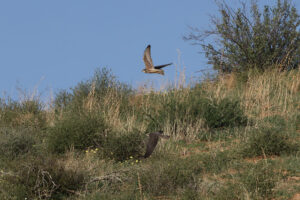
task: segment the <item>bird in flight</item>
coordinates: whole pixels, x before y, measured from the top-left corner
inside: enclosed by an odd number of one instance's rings
[[[145,64],[145,69],[142,70],[142,72],[147,73],[157,73],[163,75],[164,75],[164,71],[161,68],[165,67],[172,64],[172,63],[162,65],[154,66],[152,61],[151,54],[150,49],[151,51],[151,47],[152,46],[148,45],[145,50],[144,53],[143,60]]]
[[[167,139],[171,136],[167,136],[162,134],[164,132],[160,131],[158,132],[150,133],[149,135],[148,144],[147,142],[146,152],[144,156],[144,158],[146,158],[150,156],[154,150],[158,142],[159,137]]]

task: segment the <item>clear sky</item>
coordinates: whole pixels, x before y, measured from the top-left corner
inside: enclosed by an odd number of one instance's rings
[[[218,10],[213,0],[126,0],[50,0],[46,1],[38,0],[0,0],[0,98],[5,94],[14,97],[18,96],[18,87],[23,89],[30,93],[37,86],[40,93],[45,96],[51,90],[55,92],[60,89],[67,89],[76,85],[79,81],[86,80],[92,76],[97,67],[109,67],[120,81],[128,83],[135,87],[144,82],[173,80],[175,76],[176,66],[178,66],[178,49],[181,53],[181,67],[185,66],[187,78],[201,75],[195,71],[202,69],[209,68],[203,55],[197,54],[200,50],[198,46],[193,46],[182,40],[182,36],[189,33],[189,26],[205,29],[209,28],[209,15],[216,15]],[[142,57],[144,49],[148,44],[152,44],[152,58],[155,65],[172,62],[176,64],[165,68],[165,76],[153,74],[145,74],[140,71],[144,68]],[[234,6],[240,1],[236,0],[227,1],[230,5]],[[294,0],[296,7],[300,11],[300,4],[298,0]],[[277,1],[260,0],[260,4]]]

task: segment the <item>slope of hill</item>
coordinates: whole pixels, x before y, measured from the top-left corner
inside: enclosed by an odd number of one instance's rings
[[[157,199],[283,199],[296,198],[300,190],[300,70],[295,70],[281,73],[270,71],[259,74],[250,73],[246,79],[235,74],[219,76],[188,87],[170,87],[163,91],[154,91],[146,87],[139,90],[134,90],[115,79],[107,69],[97,70],[91,79],[80,83],[70,91],[61,91],[55,97],[54,101],[47,106],[36,97],[27,98],[20,102],[8,99],[0,99],[0,199]],[[146,159],[139,159],[144,153],[148,133],[161,130],[172,137],[168,140],[161,140],[152,155]]]

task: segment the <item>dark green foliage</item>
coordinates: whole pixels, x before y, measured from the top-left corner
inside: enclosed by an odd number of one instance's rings
[[[28,199],[63,199],[63,197],[74,194],[71,192],[78,190],[84,186],[84,179],[85,175],[81,172],[74,169],[67,169],[61,166],[57,163],[53,157],[27,157],[26,160],[22,160],[18,161],[18,165],[14,165],[15,169],[10,169],[12,175],[3,177],[1,181],[5,181],[6,185],[10,186],[11,194],[14,198],[19,199],[25,199],[25,197]]]
[[[248,140],[243,151],[244,156],[250,157],[253,156],[265,156],[263,155],[269,156],[273,155],[290,154],[299,151],[299,146],[291,141],[291,138],[288,133],[288,130],[286,130],[284,120],[278,116],[274,117],[268,117],[262,122],[266,123],[257,130],[251,132]]]
[[[68,107],[67,106],[71,104],[72,100],[73,97],[71,93],[66,90],[60,90],[56,95],[54,102],[54,106],[57,111],[60,110],[64,110]]]
[[[242,126],[246,126],[248,121],[246,116],[241,108],[239,99],[224,98],[219,101],[216,99],[209,99],[205,98],[205,94],[199,89],[193,89],[188,97],[182,100],[180,100],[181,91],[174,92],[170,91],[167,96],[163,99],[153,96],[153,101],[158,102],[157,103],[162,105],[161,109],[156,111],[153,109],[155,113],[146,116],[150,122],[148,126],[147,132],[151,132],[159,130],[162,130],[162,128],[166,123],[170,123],[174,129],[175,134],[179,126],[181,128],[180,131],[182,134],[186,130],[185,126],[194,125],[200,118],[204,119],[205,123],[210,129],[229,128]]]
[[[85,197],[82,198],[85,200],[124,200],[137,199],[137,192],[136,194],[134,190],[130,191],[122,191],[121,193],[119,192],[110,191],[108,192],[97,192],[94,194],[89,195],[89,194]]]
[[[98,145],[103,143],[105,136],[105,131],[107,127],[103,120],[100,116],[89,114],[65,114],[62,119],[56,121],[53,127],[48,127],[48,145],[49,149],[53,152],[60,153],[64,152],[72,147],[75,149],[83,150],[89,147],[94,147]]]
[[[196,44],[201,46],[205,53],[208,59],[208,63],[213,65],[214,69],[219,70],[219,72],[245,72],[255,68],[263,71],[271,67],[280,67],[281,70],[286,69],[296,68],[300,61],[300,33],[299,29],[300,23],[300,16],[290,0],[277,0],[277,6],[271,7],[266,5],[261,12],[256,1],[252,1],[249,11],[246,3],[242,3],[242,8],[235,9],[231,8],[223,1],[218,1],[218,5],[221,18],[212,17],[213,29],[202,32],[193,27],[191,34],[183,38],[186,40],[191,40]],[[217,38],[218,43],[207,43],[209,35]]]
[[[237,159],[233,153],[233,152],[226,151],[220,152],[222,151],[214,153],[207,154],[203,154],[200,159],[203,163],[203,167],[207,172],[218,173],[222,172],[223,170],[228,168],[228,166]]]
[[[174,191],[179,188],[194,189],[196,184],[196,180],[194,179],[196,175],[201,173],[202,169],[199,165],[200,163],[196,160],[194,158],[184,159],[173,158],[168,160],[163,164],[161,160],[159,163],[154,163],[152,167],[147,169],[147,168],[139,174],[141,175],[140,180],[145,192],[155,195],[165,195],[170,193],[174,194]]]
[[[243,111],[240,106],[240,102],[237,100],[232,100],[227,98],[223,98],[219,102],[215,99],[214,99],[210,101],[206,101],[201,107],[203,114],[202,114],[208,127],[211,128],[223,128],[227,127],[244,126],[247,124],[247,119]]]
[[[46,114],[44,110],[43,109],[43,105],[40,101],[36,99],[32,100],[26,100],[19,102],[9,99],[6,101],[0,99],[0,125],[5,126],[18,126],[27,127],[40,128],[45,127],[46,121]]]
[[[243,173],[240,174],[240,179],[243,184],[252,197],[252,198],[256,199],[260,198],[265,199],[271,199],[273,196],[273,189],[275,186],[277,181],[279,180],[280,176],[279,172],[276,172],[275,169],[272,164],[264,160],[263,160],[252,166],[250,165],[248,168],[244,169]]]
[[[293,128],[298,131],[300,131],[300,114],[296,115],[294,125],[293,123]]]
[[[228,182],[219,189],[216,193],[212,192],[211,192],[212,194],[211,195],[212,199],[217,200],[235,200],[246,199],[245,196],[245,191],[243,187],[239,184],[228,181]]]
[[[161,95],[157,95],[153,94],[152,97],[151,102],[156,102],[156,104],[160,105],[159,110],[153,109],[153,113],[150,114],[145,116],[150,122],[148,126],[147,132],[154,132],[162,129],[165,124],[170,123],[174,129],[174,132],[176,132],[179,126],[184,130],[183,126],[188,125],[189,122],[192,123],[191,119],[192,120],[194,116],[191,116],[189,112],[191,107],[190,107],[188,99],[180,100],[180,97],[183,92],[184,91],[180,91],[170,90],[167,95],[164,99]]]
[[[185,190],[181,197],[182,200],[196,200],[200,199],[199,196],[199,195],[196,189],[193,189],[189,188]]]
[[[86,81],[79,82],[73,89],[72,87],[70,91],[64,90],[60,91],[56,96],[54,104],[56,111],[67,110],[74,112],[78,112],[82,110],[83,103],[90,93],[94,97],[99,103],[104,102],[104,99],[108,97],[105,96],[113,91],[116,96],[117,94],[119,99],[123,99],[133,92],[132,91],[131,87],[126,84],[119,82],[109,69],[105,68],[100,68],[95,70],[93,77]]]
[[[0,131],[0,139],[1,137],[0,144],[0,155],[10,159],[13,159],[20,155],[26,154],[32,150],[35,143],[36,143],[33,132],[35,130],[26,129],[22,129],[18,130],[11,128],[1,128]]]
[[[287,125],[286,121],[283,117],[278,115],[273,115],[275,116],[269,116],[264,118],[261,123],[261,126],[266,127],[275,128],[279,131],[285,131],[287,127]]]
[[[131,132],[133,133],[125,133],[118,135],[111,133],[109,134],[105,140],[105,141],[102,146],[100,146],[102,152],[104,157],[107,157],[113,159],[117,161],[123,161],[129,159],[130,157],[137,158],[141,157],[145,150],[144,151],[145,148],[143,144],[144,138],[141,133],[135,132]]]
[[[236,138],[240,136],[242,132],[247,128],[245,127],[236,127],[232,128],[220,129],[216,129],[209,131],[202,131],[198,133],[197,138],[202,141],[207,141],[211,142],[216,141],[225,141],[229,142],[232,141],[233,138]]]

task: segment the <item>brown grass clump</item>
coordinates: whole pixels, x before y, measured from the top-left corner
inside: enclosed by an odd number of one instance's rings
[[[289,117],[295,110],[300,101],[299,93],[297,93],[299,87],[300,79],[300,72],[298,69],[297,71],[293,71],[281,73],[275,71],[265,72],[261,75],[255,76],[249,80],[242,96],[246,112],[249,116],[258,117],[259,120],[267,116],[278,115],[285,117]]]

